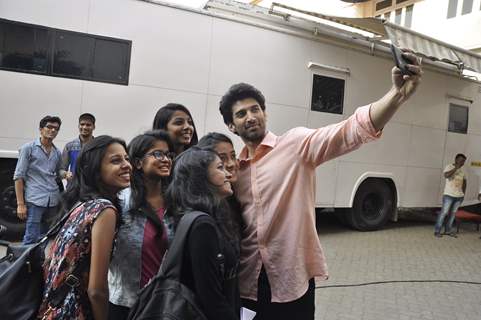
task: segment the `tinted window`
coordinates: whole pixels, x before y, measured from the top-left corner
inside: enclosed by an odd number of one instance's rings
[[[121,84],[128,84],[131,45],[131,41],[56,29],[0,19],[0,69],[11,70],[30,73],[39,73],[52,76],[57,76]]]
[[[468,127],[468,111],[469,111],[468,107],[454,104],[451,103],[449,113],[449,122],[448,131],[453,132],[462,133],[466,134]]]
[[[58,31],[56,32],[54,57],[53,74],[76,77],[91,77],[91,72],[90,68],[91,54],[95,40],[85,35]]]
[[[100,80],[125,82],[128,76],[128,70],[126,67],[128,63],[128,55],[130,51],[129,45],[125,43],[108,40],[97,39],[95,42],[95,46],[92,65],[93,72],[92,77]]]
[[[401,24],[402,9],[397,9],[395,12],[395,23],[397,24]]]
[[[376,4],[376,11],[381,10],[388,7],[392,5],[392,0],[383,0],[385,1],[381,1],[377,3]]]
[[[412,24],[412,20],[413,10],[414,5],[411,5],[406,7],[405,20],[405,21],[404,25],[408,28],[410,28]]]
[[[457,7],[458,3],[458,0],[449,0],[448,6],[447,19],[452,18],[456,16]]]
[[[462,7],[462,11],[461,13],[462,15],[467,14],[472,12],[473,4],[473,0],[464,0],[463,3]]]
[[[344,89],[345,81],[341,79],[333,78],[314,74],[313,79],[313,83],[311,105],[311,110],[315,111],[333,113],[338,114],[342,114],[343,110]]]
[[[25,25],[0,21],[0,67],[5,69],[12,70],[25,71],[39,73],[47,73],[47,61],[48,31],[45,29],[32,27]]]

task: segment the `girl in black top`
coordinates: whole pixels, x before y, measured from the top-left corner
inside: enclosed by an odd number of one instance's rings
[[[213,151],[192,147],[178,156],[172,172],[172,181],[166,193],[166,197],[169,207],[168,212],[177,216],[194,211],[201,211],[208,214],[197,219],[192,226],[188,236],[187,244],[182,271],[181,281],[194,292],[205,315],[210,320],[239,320],[239,296],[237,282],[238,251],[228,239],[226,219],[226,211],[221,209],[222,200],[232,195],[232,188],[229,181],[231,174],[225,170],[223,163],[217,154]]]
[[[229,181],[233,184],[237,183],[239,166],[237,159],[235,150],[231,139],[227,136],[221,133],[211,132],[201,138],[198,143],[197,147],[214,151],[222,161],[226,170],[231,174]],[[240,205],[234,195],[232,195],[225,199],[222,205],[223,209],[227,211],[222,217],[226,219],[224,224],[226,227],[225,233],[228,239],[236,249],[239,256],[240,250],[240,243],[241,233],[243,225]]]

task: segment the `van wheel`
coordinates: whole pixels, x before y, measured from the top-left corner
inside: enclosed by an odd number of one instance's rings
[[[347,213],[345,217],[349,224],[354,228],[361,231],[368,231],[377,230],[381,228],[385,225],[396,209],[395,196],[387,183],[381,179],[367,179],[362,183],[357,191],[352,208],[349,213]]]
[[[16,215],[16,198],[14,186],[9,186],[3,190],[0,196],[0,224],[1,224],[8,228],[6,232],[3,236],[3,238],[8,240],[13,241],[21,240],[25,230],[25,222],[19,219]]]

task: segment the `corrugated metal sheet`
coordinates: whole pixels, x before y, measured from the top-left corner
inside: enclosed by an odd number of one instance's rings
[[[455,65],[461,70],[466,69],[481,73],[481,55],[475,53],[452,45],[430,37],[428,36],[378,18],[359,18],[337,17],[299,9],[274,2],[271,7],[271,12],[273,12],[275,7],[278,7],[334,22],[361,30],[369,32],[382,37],[389,37],[392,43],[399,47],[410,49],[417,54],[435,61],[441,61]]]

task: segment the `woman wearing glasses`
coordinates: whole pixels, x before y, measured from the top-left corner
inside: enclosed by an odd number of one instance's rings
[[[128,149],[133,168],[130,195],[127,199],[123,199],[122,210],[122,223],[118,232],[116,246],[109,270],[109,286],[110,298],[109,319],[126,319],[130,310],[136,299],[138,291],[146,285],[152,277],[156,275],[173,233],[169,223],[164,215],[165,211],[164,192],[168,184],[172,166],[173,150],[168,133],[160,130],[147,132],[134,138],[129,144]]]

